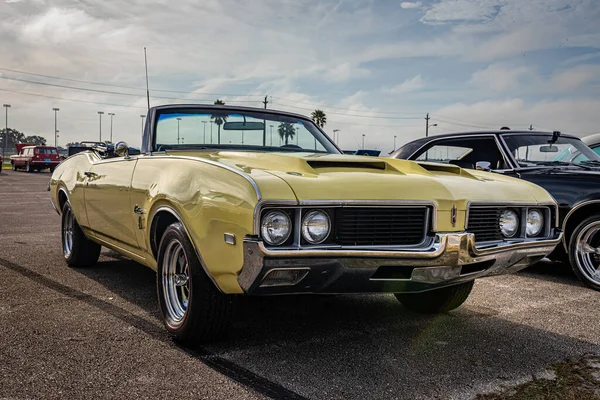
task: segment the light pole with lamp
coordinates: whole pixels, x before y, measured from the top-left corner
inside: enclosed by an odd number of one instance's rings
[[[110,117],[110,142],[113,143],[113,118],[115,114],[116,113],[108,113],[108,114]]]
[[[203,134],[203,144],[206,144],[206,125],[207,121],[202,121],[203,125],[204,125]]]
[[[429,120],[432,119],[429,117],[429,113],[427,113],[425,118],[426,122],[426,133],[425,137],[428,137],[429,129],[430,127],[434,127],[438,125],[436,124],[429,124]]]
[[[102,115],[105,113],[102,111],[98,111],[99,117],[99,141],[101,144],[102,140]]]
[[[8,109],[12,106],[9,104],[2,104],[5,109],[5,127],[4,140],[2,152],[3,158],[4,160],[4,153],[8,143]]]
[[[57,147],[57,136],[58,131],[57,126],[57,112],[61,109],[57,108],[53,108],[52,110],[54,111],[54,125],[55,141],[54,146]]]
[[[395,152],[396,148],[396,141],[397,135],[394,135],[394,142],[393,149]]]
[[[181,118],[179,117],[176,118],[177,122],[177,143],[179,146],[180,142],[180,124]]]
[[[268,126],[270,126],[270,145],[273,146],[273,126],[272,124]]]
[[[365,136],[367,135],[363,134],[362,135],[362,147],[364,150],[365,146]]]

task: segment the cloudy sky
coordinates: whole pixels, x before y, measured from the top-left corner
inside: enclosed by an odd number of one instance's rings
[[[270,107],[307,114],[319,107],[328,115],[327,133],[339,128],[342,148],[357,148],[364,133],[367,147],[391,151],[395,134],[398,145],[424,135],[425,113],[431,113],[432,134],[464,130],[495,129],[504,126],[568,131],[581,136],[600,131],[600,1],[594,0],[425,0],[412,2],[389,0],[127,0],[0,0],[0,103],[10,103],[9,126],[29,134],[40,134],[53,142],[54,108],[58,106],[59,144],[77,140],[97,140],[99,132],[98,111],[103,111],[103,139],[109,139],[109,112],[114,113],[113,139],[140,145],[141,116],[146,110],[143,47],[148,49],[151,104],[191,102],[210,103],[219,97],[229,104],[260,106],[266,94]]]

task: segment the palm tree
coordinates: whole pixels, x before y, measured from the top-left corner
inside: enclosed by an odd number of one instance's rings
[[[225,115],[213,115],[210,117],[218,127],[218,142],[220,145],[220,131],[221,125],[225,123],[227,120],[227,116]],[[214,105],[225,105],[225,102],[219,99],[215,100]]]
[[[327,121],[326,114],[321,110],[317,109],[312,112],[311,116],[312,120],[316,123],[316,125],[322,128],[326,125]]]
[[[278,133],[281,139],[285,141],[285,145],[289,145],[288,144],[289,139],[293,139],[296,133],[296,131],[293,125],[293,124],[286,122],[282,122],[278,127]]]

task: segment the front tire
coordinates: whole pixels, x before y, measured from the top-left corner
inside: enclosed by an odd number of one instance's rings
[[[157,275],[157,290],[161,314],[165,327],[174,338],[185,345],[192,347],[199,343],[213,341],[224,337],[228,331],[230,319],[233,307],[232,296],[222,294],[215,286],[206,274],[181,223],[173,223],[166,230],[162,237],[158,252]]]
[[[570,263],[573,270],[576,275],[584,284],[593,289],[600,290],[600,215],[594,215],[581,222],[575,229],[570,238],[568,249]]]
[[[26,164],[25,169],[27,173],[31,173],[32,171],[32,167],[31,167],[29,162],[26,162]]]
[[[64,205],[62,211],[62,243],[63,255],[68,265],[72,267],[85,267],[95,264],[98,260],[101,249],[100,245],[88,239],[84,234],[76,220],[68,200]]]
[[[11,162],[12,171],[16,171],[17,169],[17,168],[14,162]]]
[[[403,294],[399,293],[395,294],[396,297],[401,304],[410,310],[422,313],[442,313],[450,311],[457,308],[464,303],[470,294],[474,284],[474,280],[464,283],[424,292],[420,293],[409,293]]]

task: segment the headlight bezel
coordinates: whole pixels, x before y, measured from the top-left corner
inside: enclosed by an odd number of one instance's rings
[[[499,228],[501,233],[505,239],[511,239],[517,237],[519,233],[520,229],[521,219],[519,215],[521,213],[516,210],[511,208],[506,208],[501,212],[498,220]],[[502,220],[503,220],[505,213],[509,213],[514,214],[515,228],[512,234],[507,234],[504,229]]]
[[[529,208],[526,212],[525,231],[527,238],[533,238],[538,237],[544,233],[545,229],[546,221],[546,217],[544,212],[542,209],[534,208]],[[529,233],[530,221],[530,213],[537,213],[539,216],[539,222],[540,220],[539,229],[534,233]]]
[[[305,211],[302,216],[300,226],[300,233],[302,240],[306,242],[309,245],[318,245],[323,243],[327,241],[331,234],[332,230],[332,219],[328,212],[322,209],[311,209]],[[308,218],[316,216],[317,215],[324,216],[327,223],[327,232],[322,238],[318,240],[314,240],[308,237],[310,233],[306,227],[306,223]]]
[[[283,209],[267,209],[263,214],[260,221],[260,236],[265,243],[270,246],[281,246],[287,243],[290,239],[294,231],[294,222],[292,216],[287,212]],[[289,227],[287,233],[282,240],[276,241],[270,240],[273,238],[268,236],[270,235],[265,234],[265,220],[270,216],[275,214],[283,216],[287,219]]]

